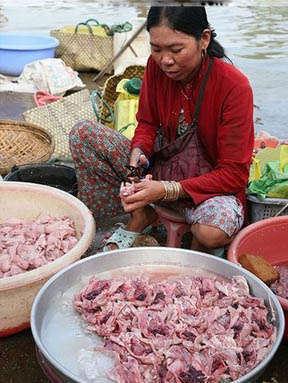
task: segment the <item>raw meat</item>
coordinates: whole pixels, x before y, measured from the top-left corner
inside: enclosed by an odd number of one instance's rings
[[[159,281],[141,278],[105,279],[92,278],[87,286],[74,297],[74,306],[88,324],[88,328],[104,338],[104,346],[95,348],[95,350],[115,353],[116,364],[107,376],[118,383],[202,383],[231,382],[246,374],[264,359],[274,342],[276,335],[275,327],[266,320],[268,311],[262,299],[251,296],[245,278],[236,275],[229,281],[220,281],[215,278],[196,276],[191,278],[185,277],[178,280]]]
[[[0,223],[0,278],[7,277],[22,273],[42,266],[62,256],[75,246],[78,241],[76,237],[73,221],[67,217],[58,218],[47,216],[33,221],[27,221],[11,218]]]
[[[270,288],[272,289],[274,293],[286,299],[288,299],[288,265],[283,265],[281,266],[275,266],[275,269],[279,272],[280,276],[279,280],[278,280],[272,284],[271,284]]]

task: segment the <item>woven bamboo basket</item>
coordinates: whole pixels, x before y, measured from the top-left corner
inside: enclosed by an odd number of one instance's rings
[[[131,65],[126,68],[121,74],[114,75],[109,77],[106,81],[103,88],[103,99],[111,108],[114,113],[114,104],[119,94],[115,91],[118,84],[121,80],[125,78],[130,79],[134,77],[138,77],[143,79],[145,68],[145,66],[139,65]],[[99,107],[99,112],[100,118],[107,118],[109,113],[101,101]],[[112,127],[114,123],[105,123],[105,125]]]
[[[44,129],[37,125],[22,121],[6,120],[0,120],[0,174],[5,175],[10,172],[12,167],[25,164],[30,164],[42,162],[49,160],[54,150],[54,140]]]
[[[69,135],[71,130],[79,121],[89,119],[95,119],[95,115],[93,110],[90,93],[88,89],[83,89],[54,102],[46,104],[40,107],[36,107],[26,111],[22,114],[26,122],[42,126],[45,126],[45,130],[52,136],[55,143],[55,148],[53,153],[53,157],[66,159],[70,161],[72,158],[69,146]]]

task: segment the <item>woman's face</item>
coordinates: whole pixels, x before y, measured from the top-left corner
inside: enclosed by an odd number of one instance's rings
[[[152,27],[149,32],[150,37],[151,53],[154,59],[160,67],[166,74],[169,77],[176,81],[187,82],[191,79],[195,70],[201,64],[201,52],[208,47],[210,40],[210,30],[205,30],[200,41],[197,41],[195,37],[176,30],[174,30],[165,25],[159,25],[161,26]]]

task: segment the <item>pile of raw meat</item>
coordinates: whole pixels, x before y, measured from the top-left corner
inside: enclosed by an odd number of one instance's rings
[[[279,280],[278,280],[270,285],[270,287],[273,291],[273,292],[279,296],[284,297],[282,298],[288,299],[288,265],[283,265],[279,266],[275,266],[276,270],[278,271],[280,276]]]
[[[12,218],[0,223],[0,278],[12,276],[27,271],[37,268],[55,260],[63,255],[73,248],[78,241],[77,239],[73,222],[70,218],[65,217],[61,218],[47,216],[33,221],[26,221]]]
[[[157,281],[149,279],[102,279],[92,278],[87,286],[74,297],[74,306],[88,324],[88,328],[104,338],[104,345],[94,349],[110,353],[116,360],[115,367],[107,374],[108,378],[119,383],[202,383],[231,382],[247,373],[265,358],[274,342],[276,335],[276,328],[266,320],[268,311],[261,299],[251,296],[245,278],[236,275],[229,281],[219,280],[215,278],[195,276],[190,278],[186,277],[176,280]]]

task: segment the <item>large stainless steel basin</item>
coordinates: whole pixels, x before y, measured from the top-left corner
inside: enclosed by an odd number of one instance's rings
[[[123,267],[140,266],[142,271],[149,266],[173,266],[177,267],[201,269],[229,278],[235,275],[240,275],[245,277],[250,287],[250,291],[252,295],[263,298],[272,318],[274,319],[277,330],[276,340],[270,352],[263,361],[250,372],[236,381],[237,383],[254,382],[263,372],[267,364],[271,361],[281,342],[284,329],[284,317],[282,309],[276,297],[270,289],[250,272],[228,261],[198,252],[172,248],[150,248],[146,247],[112,251],[84,259],[59,272],[46,282],[35,298],[32,309],[31,318],[31,328],[39,353],[39,360],[54,382],[71,382],[86,383],[87,381],[77,370],[76,350],[81,346],[81,340],[77,329],[71,327],[59,305],[61,298],[67,291],[74,292],[78,291],[83,285],[87,283],[88,277],[102,272],[115,270]],[[89,337],[84,341],[89,344]],[[75,312],[75,322],[78,316]]]

